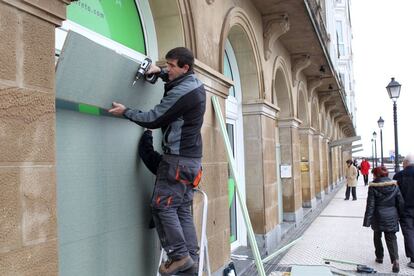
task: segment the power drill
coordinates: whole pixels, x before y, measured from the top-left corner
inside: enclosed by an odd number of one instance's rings
[[[157,75],[153,74],[146,75],[145,73],[148,71],[152,63],[152,61],[151,59],[147,57],[141,62],[136,74],[132,85],[134,86],[137,80],[144,78],[145,78],[145,80],[153,84],[157,81],[158,77]]]

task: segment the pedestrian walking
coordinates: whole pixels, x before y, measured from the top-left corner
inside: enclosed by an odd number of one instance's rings
[[[363,174],[364,182],[365,186],[368,185],[370,165],[368,161],[364,158],[360,165],[360,169],[362,176]]]
[[[357,160],[355,159],[354,158],[353,164],[357,170],[357,178],[356,179],[358,180],[360,175],[360,171],[359,173],[360,168]]]
[[[408,154],[403,162],[403,170],[394,175],[394,179],[397,181],[403,197],[405,202],[404,206],[404,210],[402,215],[400,219],[400,223],[402,231],[404,238],[405,252],[407,257],[410,258],[410,262],[408,264],[409,267],[414,268],[414,154]]]
[[[146,112],[129,108],[120,103],[114,102],[113,107],[109,112],[118,116],[122,116],[143,127],[152,128],[161,128],[163,135],[163,155],[158,167],[154,191],[151,202],[153,217],[160,241],[168,256],[168,260],[162,263],[159,269],[160,274],[164,276],[173,275],[181,271],[187,270],[198,262],[198,243],[191,210],[191,205],[193,197],[193,188],[200,182],[202,171],[201,167],[202,145],[201,129],[206,106],[206,95],[204,85],[196,76],[193,70],[194,62],[194,55],[190,50],[184,47],[178,47],[169,51],[166,56],[167,69],[162,69],[152,63],[146,74],[155,74],[166,82],[164,86],[164,94],[161,102],[151,110]]]
[[[383,263],[384,251],[381,239],[382,233],[384,233],[386,242],[392,265],[392,272],[399,273],[399,260],[397,239],[396,234],[399,230],[398,220],[403,211],[404,205],[404,201],[401,192],[397,185],[397,182],[388,178],[388,171],[385,166],[373,168],[372,172],[374,179],[369,185],[366,207],[363,224],[364,227],[371,227],[374,232],[373,240],[374,242],[376,261],[378,263]]]
[[[352,190],[352,194],[353,200],[357,200],[356,192],[357,178],[357,169],[353,164],[352,160],[347,160],[346,162],[347,166],[346,171],[346,184],[347,186],[345,196],[345,200],[349,200],[351,190]]]

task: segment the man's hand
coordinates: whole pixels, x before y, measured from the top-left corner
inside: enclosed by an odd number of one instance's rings
[[[115,102],[112,103],[113,108],[107,111],[110,113],[117,116],[122,116],[124,112],[126,109],[127,108],[123,105],[119,103]]]
[[[145,73],[146,75],[155,74],[161,72],[161,68],[152,63],[150,66],[150,67],[146,73]]]

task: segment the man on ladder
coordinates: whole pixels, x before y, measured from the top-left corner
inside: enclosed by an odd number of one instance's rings
[[[164,95],[160,103],[148,112],[130,109],[119,103],[113,102],[113,108],[108,111],[116,116],[123,116],[143,127],[152,129],[161,128],[163,133],[163,154],[157,170],[157,176],[151,203],[153,218],[162,246],[167,253],[169,259],[160,265],[159,271],[161,275],[172,275],[190,268],[198,261],[198,243],[191,210],[191,205],[193,197],[193,188],[199,184],[201,177],[201,165],[202,147],[201,128],[205,111],[206,98],[204,86],[197,78],[193,71],[194,58],[193,54],[189,49],[182,47],[171,49],[166,55],[167,65],[167,70],[162,70],[157,66],[153,64],[146,74],[156,74],[166,82]]]

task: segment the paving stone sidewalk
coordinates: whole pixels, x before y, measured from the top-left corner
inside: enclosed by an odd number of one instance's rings
[[[336,193],[328,205],[311,224],[307,230],[302,234],[302,239],[289,250],[278,263],[278,267],[289,267],[294,264],[301,265],[324,265],[323,258],[327,258],[352,261],[352,262],[361,263],[373,268],[379,273],[375,275],[396,275],[391,272],[391,264],[385,242],[383,236],[383,244],[385,253],[383,265],[375,262],[375,258],[373,240],[373,232],[371,228],[362,227],[368,189],[363,183],[362,177],[360,177],[357,188],[357,196],[358,200],[354,201],[350,200],[344,201],[345,185]],[[407,267],[408,260],[405,255],[403,239],[401,231],[397,233],[400,261],[400,271],[399,275],[414,275],[414,269]],[[332,263],[335,267],[349,271],[354,270],[356,266]]]

